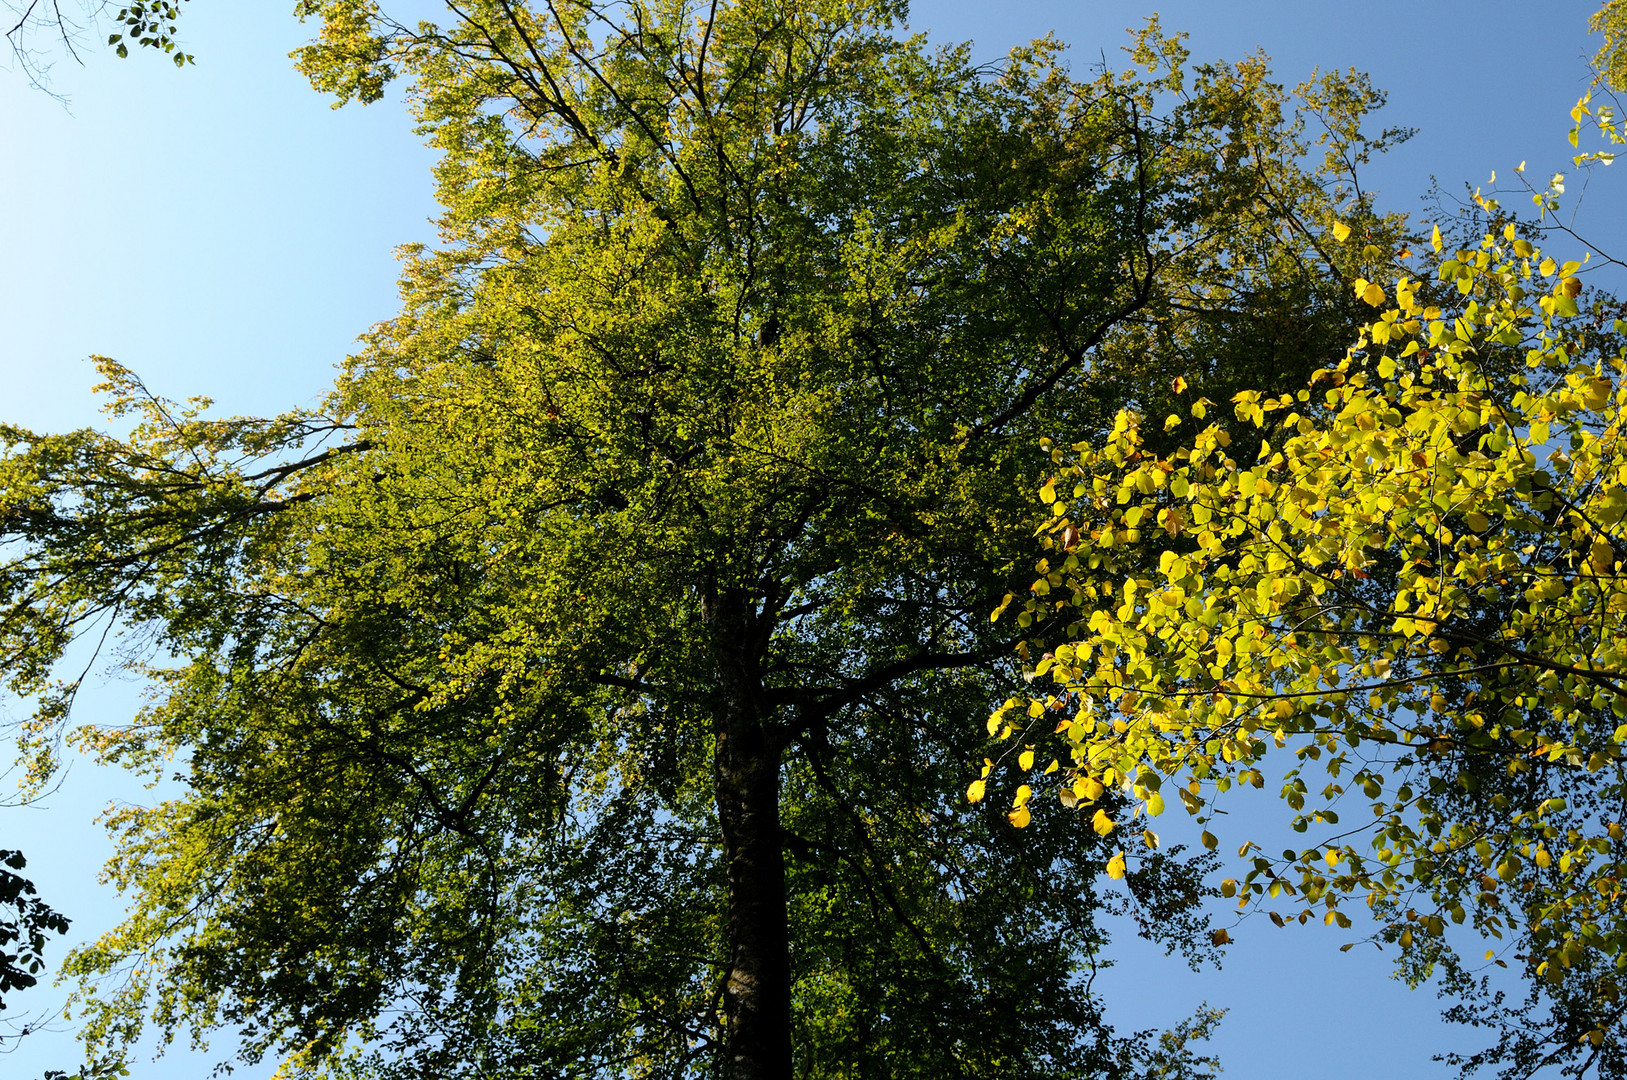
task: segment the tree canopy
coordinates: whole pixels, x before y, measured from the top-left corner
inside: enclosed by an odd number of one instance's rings
[[[27,734],[35,778],[49,776],[64,732],[103,759],[180,778],[181,796],[119,813],[113,879],[133,897],[128,921],[74,957],[92,1052],[115,1061],[151,1022],[166,1034],[231,1025],[248,1060],[281,1056],[287,1075],[776,1077],[1098,1076],[1141,1068],[1088,990],[1104,939],[1097,876],[1113,841],[1059,817],[1014,832],[1001,811],[962,805],[962,763],[986,749],[980,718],[1005,683],[1014,635],[986,617],[1028,541],[1034,441],[1049,430],[1108,431],[1126,399],[1159,407],[1185,382],[1215,394],[1307,373],[1358,324],[1348,254],[1330,239],[1344,168],[1379,146],[1360,125],[1378,97],[1360,77],[1328,77],[1285,94],[1259,59],[1187,69],[1181,44],[1150,27],[1134,41],[1133,70],[1074,77],[1045,40],[988,69],[894,33],[901,6],[792,0],[546,5],[480,0],[411,27],[358,0],[307,5],[323,30],[299,60],[319,89],[368,101],[400,77],[437,150],[444,245],[407,252],[401,315],[373,329],[321,409],[266,419],[211,419],[206,401],[170,403],[113,360],[100,361],[115,433],[42,434],[5,426],[0,472],[0,647],[12,692],[40,702]],[[116,663],[152,681],[152,704],[127,724],[71,724],[76,684],[55,674],[72,641],[117,638]],[[1153,852],[1127,875],[1145,933],[1198,955],[1202,859]],[[1358,199],[1345,215],[1381,239],[1399,231]],[[1194,1064],[1177,1031],[1145,1068]]]
[[[1234,785],[1266,786],[1266,758],[1288,758],[1280,792],[1306,844],[1276,853],[1246,841],[1222,893],[1273,918],[1352,926],[1347,900],[1372,910],[1412,982],[1442,969],[1453,1017],[1498,1031],[1493,1049],[1452,1060],[1472,1068],[1495,1062],[1511,1077],[1554,1063],[1575,1074],[1624,1075],[1622,977],[1627,961],[1622,885],[1627,719],[1627,432],[1627,350],[1613,297],[1584,297],[1583,258],[1561,263],[1534,244],[1565,186],[1561,175],[1530,192],[1540,214],[1522,223],[1495,199],[1475,193],[1479,237],[1458,247],[1434,230],[1430,270],[1352,284],[1375,316],[1345,355],[1295,391],[1244,389],[1223,408],[1196,391],[1169,417],[1122,411],[1109,435],[1050,449],[1056,466],[1038,491],[1048,509],[1036,578],[1022,601],[1009,594],[994,615],[1015,609],[1039,690],[1009,699],[988,724],[1014,751],[1056,733],[1069,763],[1047,785],[1114,837],[1176,802],[1213,829],[1217,797]],[[1526,1006],[1510,1009],[1448,930],[1463,923],[1486,940],[1485,969],[1514,962],[1529,981]],[[1574,117],[1592,115],[1616,143],[1612,111],[1583,99]],[[1108,864],[1114,875],[1135,867],[1139,843],[1125,842]],[[1030,819],[1031,779],[1008,811],[1019,825]],[[1363,229],[1337,226],[1339,243],[1367,246]],[[1120,790],[1134,796],[1127,814],[1100,801]],[[1200,428],[1171,447],[1162,432]]]

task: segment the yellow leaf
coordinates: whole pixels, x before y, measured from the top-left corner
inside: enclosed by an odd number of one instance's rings
[[[1434,226],[1432,233],[1431,241],[1433,249],[1436,253],[1440,253],[1443,248],[1443,240],[1438,226]]]
[[[1026,806],[1021,806],[1008,813],[1008,819],[1013,826],[1017,828],[1024,828],[1030,823],[1031,817],[1031,813]]]
[[[1019,756],[1019,768],[1025,771],[1032,769],[1035,758],[1035,753],[1031,750],[1025,750]]]
[[[1550,276],[1555,272],[1557,265],[1551,257],[1543,259],[1539,266],[1540,273],[1544,276]]]
[[[1225,928],[1220,928],[1213,931],[1210,936],[1212,944],[1218,946],[1229,944],[1232,942],[1228,932]]]
[[[1165,803],[1161,794],[1155,792],[1150,794],[1146,801],[1147,812],[1151,816],[1160,816],[1165,808]]]
[[[1370,306],[1377,307],[1383,304],[1385,297],[1384,289],[1375,282],[1369,282],[1358,293],[1359,297]]]
[[[1351,231],[1349,227],[1342,223],[1335,223],[1332,232],[1336,241],[1343,242],[1349,237]]]
[[[1056,499],[1055,486],[1055,479],[1049,479],[1039,490],[1039,496],[1042,502],[1048,504],[1053,503]]]
[[[1106,868],[1109,877],[1116,880],[1124,878],[1126,870],[1126,860],[1122,851],[1113,856],[1108,862]]]
[[[985,781],[982,780],[972,781],[967,790],[967,798],[969,802],[976,803],[982,800],[985,795]]]
[[[1218,839],[1211,833],[1206,830],[1201,833],[1201,842],[1206,849],[1213,850],[1217,848],[1218,844]]]
[[[1596,574],[1605,575],[1609,573],[1615,564],[1615,553],[1612,545],[1606,538],[1598,537],[1592,542],[1589,554],[1589,563]]]
[[[1115,827],[1114,823],[1103,810],[1098,809],[1092,819],[1092,827],[1097,834],[1105,836],[1112,832]]]
[[[1019,786],[1015,794],[1014,801],[1014,807],[1019,808],[1025,806],[1032,796],[1032,788],[1028,785],[1024,784]]]
[[[1613,387],[1610,380],[1602,378],[1591,378],[1584,387],[1582,398],[1584,404],[1588,409],[1595,410],[1601,409],[1608,404]]]

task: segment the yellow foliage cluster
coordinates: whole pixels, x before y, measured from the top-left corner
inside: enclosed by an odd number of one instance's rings
[[[1465,920],[1493,939],[1512,933],[1546,951],[1538,972],[1556,982],[1587,954],[1627,968],[1621,823],[1627,736],[1627,358],[1608,347],[1627,327],[1579,316],[1580,264],[1549,259],[1510,225],[1470,250],[1446,251],[1436,231],[1437,277],[1458,300],[1450,311],[1424,301],[1423,281],[1353,282],[1377,316],[1343,360],[1294,394],[1239,393],[1231,403],[1235,423],[1212,422],[1173,454],[1150,452],[1141,416],[1123,412],[1103,444],[1050,448],[1055,470],[1038,493],[1050,510],[1039,541],[1046,552],[1028,596],[1001,605],[1036,636],[1021,647],[1036,689],[1006,701],[989,719],[990,736],[1027,745],[1052,732],[1063,742],[1060,801],[1089,808],[1110,791],[1124,792],[1134,817],[1161,813],[1168,792],[1203,822],[1216,794],[1238,784],[1264,787],[1263,760],[1274,751],[1292,759],[1281,789],[1294,829],[1330,837],[1276,859],[1245,843],[1241,876],[1224,881],[1222,893],[1288,918],[1351,925],[1339,904],[1358,897],[1388,920],[1387,935],[1407,950]],[[1027,784],[1012,811],[1014,825],[1029,820]],[[1092,825],[1103,834],[1118,825],[1097,807]],[[1189,411],[1201,421],[1216,403],[1198,399]],[[1340,826],[1340,811],[1368,824]]]

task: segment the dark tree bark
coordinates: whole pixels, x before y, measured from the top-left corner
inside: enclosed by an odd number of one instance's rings
[[[727,589],[707,597],[704,609],[711,628],[718,687],[714,715],[714,774],[717,805],[727,867],[729,965],[724,989],[725,1031],[724,1076],[731,1080],[789,1080],[792,1074],[789,943],[785,872],[779,816],[781,750],[770,710],[763,700],[759,662],[762,642],[766,640],[753,604],[741,591]]]

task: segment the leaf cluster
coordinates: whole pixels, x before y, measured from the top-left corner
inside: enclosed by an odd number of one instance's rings
[[[0,851],[0,905],[9,910],[0,923],[0,995],[37,985],[37,977],[44,964],[42,953],[49,932],[67,933],[70,921],[37,898],[37,890],[31,881],[14,872],[26,868],[26,860],[19,851]],[[6,1007],[0,997],[0,1010]]]
[[[1342,361],[1296,393],[1233,395],[1234,424],[1216,419],[1172,454],[1148,452],[1139,415],[1124,413],[1101,446],[1081,442],[1039,492],[1053,515],[1042,531],[1047,554],[1017,620],[1044,633],[1033,672],[1056,691],[1012,699],[989,720],[992,735],[1031,739],[1062,708],[1055,730],[1069,749],[1063,800],[1088,804],[1119,787],[1135,796],[1134,816],[1160,814],[1170,793],[1203,822],[1216,794],[1236,784],[1266,785],[1262,764],[1273,751],[1293,755],[1280,789],[1295,831],[1327,834],[1311,846],[1274,855],[1246,842],[1238,853],[1247,869],[1221,891],[1284,919],[1352,925],[1340,904],[1353,896],[1375,911],[1413,981],[1443,962],[1458,983],[1472,984],[1443,935],[1460,922],[1498,943],[1564,1002],[1558,1056],[1605,1060],[1620,1022],[1623,741],[1627,738],[1623,627],[1627,506],[1622,331],[1579,304],[1581,262],[1556,264],[1510,225],[1471,248],[1439,253],[1434,283],[1402,274],[1392,288],[1357,278],[1353,291],[1379,312]],[[1200,397],[1189,409],[1201,421],[1213,403]],[[1098,812],[1103,830],[1123,823]]]

